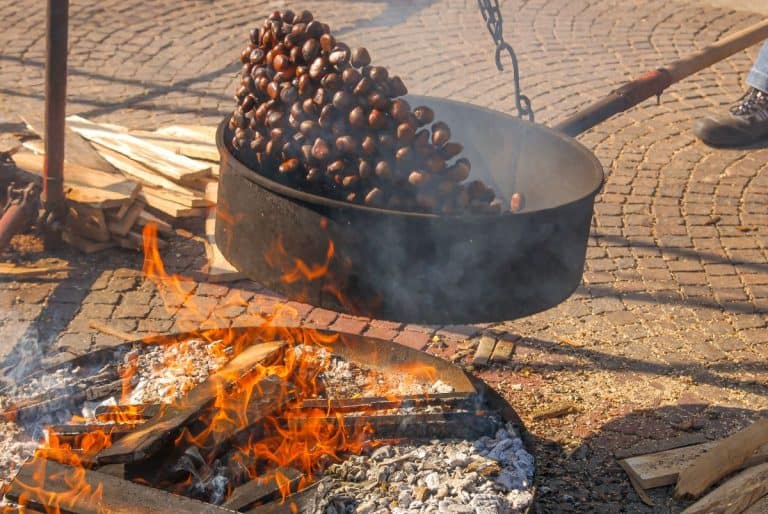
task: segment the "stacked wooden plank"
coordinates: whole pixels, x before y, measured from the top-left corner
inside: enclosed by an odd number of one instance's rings
[[[133,133],[126,128],[110,124],[97,124],[77,116],[69,116],[67,120],[68,126],[75,132],[89,141],[102,157],[125,176],[142,184],[142,197],[148,209],[171,220],[193,217],[203,218],[210,203],[204,196],[205,186],[211,181],[216,164],[199,158],[218,159],[216,147],[209,131],[203,128],[186,130],[184,138],[169,136],[162,132],[155,136],[153,132],[137,131]],[[165,131],[178,129],[176,127],[165,127]],[[185,154],[191,154],[199,157],[193,159]],[[189,140],[190,135],[197,139]]]
[[[653,503],[645,490],[658,487],[675,485],[674,496],[679,499],[698,499],[682,514],[700,514],[716,512],[737,514],[745,512],[762,498],[768,496],[768,418],[761,419],[724,439],[669,449],[652,453],[632,456],[619,460],[619,464],[627,473],[633,486],[646,503]]]
[[[93,122],[78,116],[69,116],[66,124],[65,181],[69,211],[65,239],[87,253],[114,246],[138,249],[142,246],[141,232],[147,223],[156,222],[161,236],[172,233],[176,221],[189,218],[205,218],[205,242],[208,265],[199,274],[199,279],[217,282],[239,280],[244,276],[229,264],[218,249],[215,239],[216,205],[219,154],[215,142],[215,127],[180,125],[162,127],[156,130],[132,130],[119,125]],[[20,154],[17,165],[38,177],[42,177],[44,143],[38,138],[25,141],[24,146],[33,153]],[[43,123],[39,120],[25,120],[31,134],[40,133]]]
[[[214,141],[216,130],[197,126],[170,126],[153,131],[132,131],[124,127],[108,124],[98,124],[77,116],[69,116],[67,120],[67,150],[64,174],[68,213],[64,238],[72,245],[88,253],[114,246],[141,249],[143,227],[150,222],[157,223],[161,235],[170,233],[176,220],[193,217],[204,218],[215,201],[206,200],[204,190],[209,183],[216,182],[218,153]],[[24,145],[31,153],[16,154],[17,167],[42,178],[44,145],[41,139],[25,140]],[[31,131],[36,128],[27,123]]]

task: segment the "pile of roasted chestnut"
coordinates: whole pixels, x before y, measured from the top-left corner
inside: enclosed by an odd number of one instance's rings
[[[371,65],[371,57],[365,48],[351,48],[334,38],[328,25],[315,20],[309,11],[298,12],[274,11],[261,25],[250,32],[250,41],[241,53],[242,73],[236,96],[237,106],[229,123],[234,135],[230,143],[237,157],[259,173],[303,191],[371,206],[398,210],[445,214],[502,212],[503,205],[491,188],[477,180],[467,182],[470,172],[470,161],[459,156],[464,149],[460,143],[451,141],[451,130],[445,122],[435,121],[435,113],[426,106],[412,107],[402,96],[407,94],[406,86],[398,76],[392,76],[385,67]]]

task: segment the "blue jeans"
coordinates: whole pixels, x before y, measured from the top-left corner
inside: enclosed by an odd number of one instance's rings
[[[746,81],[748,85],[764,92],[768,94],[768,40],[763,45],[756,61]]]

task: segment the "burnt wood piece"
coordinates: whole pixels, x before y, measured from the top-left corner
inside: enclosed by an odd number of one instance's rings
[[[37,459],[44,459],[48,461],[91,469],[97,467],[95,452],[86,453],[83,449],[75,448],[71,449],[67,448],[52,448],[42,447],[37,449],[35,454]]]
[[[204,410],[208,408],[214,403],[219,390],[231,388],[252,372],[259,365],[277,353],[285,344],[281,342],[270,342],[251,346],[236,356],[218,371],[193,389],[176,405],[169,405],[135,431],[127,435],[115,444],[99,453],[97,461],[101,464],[131,462],[144,459],[152,455],[176,435],[182,427],[192,421]]]
[[[111,436],[113,442],[119,439],[135,429],[138,425],[135,423],[115,423],[113,424],[81,424],[59,425],[52,425],[45,428],[50,437],[56,437],[59,442],[72,443],[78,444],[82,436],[93,432],[100,431]]]
[[[470,413],[439,413],[437,414],[414,414],[371,416],[348,416],[343,418],[344,427],[348,430],[363,429],[369,424],[372,430],[371,439],[397,439],[401,438],[416,439],[450,438],[469,439],[491,434],[499,428],[499,424],[491,418]],[[337,424],[338,420],[334,417],[316,418],[288,418],[280,421],[291,428],[299,428],[302,423],[321,420],[330,424]]]
[[[118,420],[123,421],[134,420],[138,421],[150,419],[158,414],[163,404],[139,404],[137,405],[98,406],[95,411],[95,416],[98,421],[109,421]]]
[[[257,502],[264,502],[279,498],[281,491],[276,476],[281,475],[283,480],[287,480],[290,492],[295,490],[304,474],[299,471],[289,467],[280,467],[265,477],[261,477],[247,482],[235,488],[230,497],[222,506],[234,510],[239,510],[251,506]]]
[[[289,403],[295,399],[294,395],[288,391],[291,387],[282,379],[276,376],[268,376],[261,381],[258,388],[254,388],[248,405],[245,410],[245,420],[226,431],[221,430],[211,432],[203,446],[212,449],[206,453],[207,460],[212,461],[232,447],[241,444],[247,444],[248,440],[260,437],[263,433],[265,416],[274,416]],[[203,429],[207,429],[208,423],[203,423]],[[236,419],[234,414],[231,418]]]
[[[235,511],[134,483],[111,475],[65,465],[37,458],[24,465],[12,483],[7,487],[5,494],[8,500],[46,512],[56,505],[62,514],[100,514],[107,512],[114,514],[214,514],[231,514]],[[71,484],[79,484],[77,491],[82,494],[75,494]]]
[[[321,480],[309,486],[301,491],[288,496],[284,500],[279,500],[273,501],[267,504],[255,506],[248,510],[242,511],[248,514],[294,514],[312,511],[314,506],[318,499],[318,490],[321,483],[325,482],[325,480]]]
[[[42,415],[64,409],[69,409],[83,402],[98,399],[120,391],[123,386],[116,369],[106,371],[94,376],[87,377],[71,385],[50,390],[40,395],[22,400],[0,411],[0,418],[16,421],[22,423],[39,418]]]
[[[350,399],[346,398],[340,399],[310,399],[302,401],[299,407],[300,410],[325,410],[331,412],[352,412],[382,410],[388,409],[414,407],[439,406],[454,408],[461,406],[471,407],[480,400],[475,393],[441,393],[432,395],[409,395],[396,398],[374,397],[366,397]]]

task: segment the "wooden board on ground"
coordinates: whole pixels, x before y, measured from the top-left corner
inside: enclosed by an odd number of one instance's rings
[[[768,494],[768,462],[747,469],[725,482],[717,488],[683,511],[683,514],[710,514],[714,513],[733,514],[741,513]]]
[[[698,497],[717,481],[742,467],[754,454],[757,449],[768,443],[768,418],[761,418],[749,426],[718,442],[714,447],[704,454],[698,457],[685,469],[680,473],[675,490],[676,498],[689,497]]]
[[[219,161],[220,155],[214,142],[205,143],[176,136],[163,135],[156,132],[137,130],[131,130],[128,133],[143,140],[162,147],[173,152],[190,158],[215,162]]]
[[[495,347],[489,361],[495,363],[505,363],[510,360],[515,350],[516,345],[514,341],[502,338],[497,341]]]
[[[127,235],[135,225],[144,209],[145,205],[143,201],[139,200],[130,205],[126,212],[121,217],[119,212],[114,215],[113,217],[107,214],[108,219],[107,224],[109,231],[113,234],[123,237]]]
[[[202,207],[210,205],[200,193],[189,188],[176,183],[169,179],[156,173],[149,168],[119,153],[100,145],[94,145],[105,158],[115,165],[119,170],[132,179],[136,180],[145,185],[145,191],[151,188],[164,198],[188,207]]]
[[[187,125],[172,125],[157,129],[155,133],[166,136],[173,137],[211,144],[215,146],[215,141],[217,126]]]
[[[64,263],[60,266],[22,266],[9,263],[0,263],[0,278],[5,277],[11,277],[15,279],[22,278],[37,277],[59,272],[68,271],[70,270]]]
[[[64,154],[64,161],[77,165],[110,173],[116,173],[117,171],[114,167],[99,155],[89,142],[65,125]],[[44,121],[41,112],[39,115],[29,112],[21,118],[30,129],[41,137],[39,141],[41,149],[40,153],[44,153]]]
[[[676,483],[679,474],[698,458],[710,451],[717,445],[718,441],[714,441],[627,458],[618,461],[621,467],[645,489],[672,485]],[[743,465],[744,467],[762,463],[768,461],[768,444],[757,450]]]
[[[495,339],[488,336],[481,336],[478,346],[472,361],[472,364],[478,366],[483,366],[487,365],[495,347]]]
[[[115,243],[113,241],[101,242],[92,241],[72,233],[72,232],[66,230],[62,233],[62,237],[65,242],[70,245],[85,253],[93,253],[114,247]]]
[[[69,116],[66,121],[72,129],[90,141],[97,143],[141,163],[166,176],[181,183],[210,174],[210,166],[177,154],[173,152],[125,133],[119,132],[77,116]]]
[[[204,279],[209,282],[230,282],[245,279],[246,275],[235,268],[226,258],[222,253],[217,243],[215,234],[216,220],[216,207],[208,208],[205,224],[205,234],[207,265],[204,271]],[[210,183],[206,189],[205,195],[208,200],[215,202],[217,197],[218,183]]]
[[[227,389],[243,379],[261,363],[275,354],[285,345],[281,342],[267,342],[249,347],[236,356],[214,374],[191,390],[178,405],[170,405],[135,431],[127,435],[99,453],[97,459],[100,464],[121,463],[133,462],[147,458],[155,453],[169,440],[173,438],[179,429],[192,420],[202,411],[211,406],[216,399],[218,392],[223,388]]]
[[[148,194],[142,193],[141,197],[148,208],[168,217],[173,219],[197,217],[204,217],[206,213],[206,207],[187,207],[161,197]]]
[[[67,214],[65,223],[68,230],[75,234],[97,242],[108,242],[110,239],[110,232],[104,214],[104,210],[90,205],[71,202],[67,204]]]
[[[142,211],[139,216],[139,218],[137,221],[137,226],[143,228],[149,223],[153,223],[156,225],[158,233],[164,235],[171,235],[174,233],[173,228],[170,224],[166,222],[146,211]]]
[[[128,249],[139,250],[143,249],[143,235],[140,231],[132,230],[124,236],[114,236],[115,240],[120,247]],[[156,242],[157,248],[161,250],[167,247],[168,243],[163,240],[158,238]]]
[[[37,457],[23,466],[14,480],[7,488],[5,494],[9,500],[27,505],[34,509],[46,511],[54,510],[66,513],[93,514],[108,512],[115,514],[163,514],[171,512],[178,514],[233,514],[235,511],[125,480],[107,473],[69,466]],[[83,494],[73,494],[72,484],[78,484]]]
[[[120,207],[127,201],[134,197],[141,188],[140,184],[123,176],[83,167],[75,164],[65,163],[64,170],[64,188],[68,191],[67,196],[69,200],[99,208],[107,208]],[[42,177],[43,173],[44,160],[42,156],[29,153],[17,153],[12,157],[17,167],[38,177]]]
[[[695,433],[685,433],[673,438],[660,440],[643,441],[626,448],[620,448],[614,451],[614,457],[617,459],[623,459],[666,451],[708,442],[707,438],[703,433],[697,432]]]

